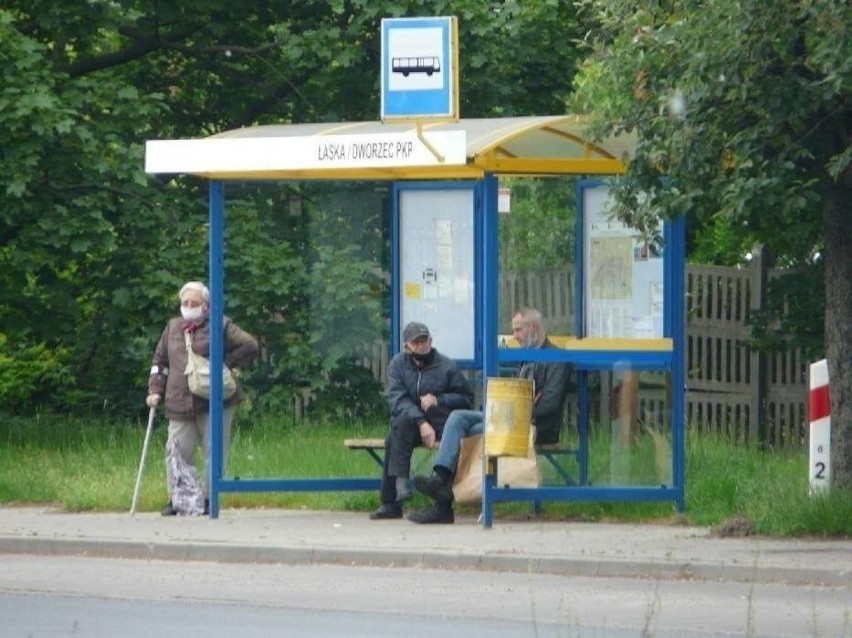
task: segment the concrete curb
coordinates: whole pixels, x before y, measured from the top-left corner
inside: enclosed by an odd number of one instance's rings
[[[686,562],[663,562],[632,560],[585,559],[570,557],[515,555],[433,550],[419,551],[388,549],[270,546],[258,546],[212,543],[199,544],[79,539],[57,539],[6,537],[0,539],[0,552],[43,555],[65,555],[128,559],[215,562],[353,565],[387,567],[422,567],[431,569],[501,571],[525,573],[540,573],[567,576],[641,578],[668,580],[686,579],[730,581],[748,583],[782,583],[839,587],[848,587],[852,579],[852,570],[836,571],[823,569]]]

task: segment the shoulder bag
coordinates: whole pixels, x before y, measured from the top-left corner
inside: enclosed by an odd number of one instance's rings
[[[210,364],[208,359],[195,353],[192,348],[190,332],[184,331],[187,354],[187,362],[185,373],[189,389],[192,394],[209,400],[210,394]],[[223,363],[223,397],[226,401],[236,392],[236,381],[231,370]]]

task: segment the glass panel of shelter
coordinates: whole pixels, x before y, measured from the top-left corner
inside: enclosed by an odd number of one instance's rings
[[[572,377],[565,404],[559,448],[574,452],[557,456],[561,470],[553,463],[541,463],[544,485],[565,484],[566,472],[574,485],[671,487],[673,483],[673,460],[671,394],[671,373],[666,370],[633,369],[628,359],[622,362],[605,365],[599,364],[590,369],[578,366]],[[577,177],[529,178],[500,178],[498,193],[500,250],[499,325],[500,347],[518,347],[511,335],[511,320],[515,311],[524,306],[540,310],[549,338],[559,347],[569,347],[577,334],[576,285]],[[500,376],[513,376],[519,364],[505,362],[500,364]],[[637,253],[636,261],[648,257]]]

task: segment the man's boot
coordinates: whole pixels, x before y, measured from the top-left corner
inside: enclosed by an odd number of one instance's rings
[[[407,477],[397,477],[395,481],[396,497],[396,503],[402,503],[411,499],[412,498],[412,494],[409,488],[409,481]]]
[[[437,465],[430,476],[415,476],[413,482],[415,489],[425,495],[433,499],[438,505],[450,505],[453,501],[452,482],[452,473],[446,468]]]
[[[408,520],[415,523],[422,524],[454,524],[454,513],[451,503],[440,504],[436,504],[414,512],[408,516]]]

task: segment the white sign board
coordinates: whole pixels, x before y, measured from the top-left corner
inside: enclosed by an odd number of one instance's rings
[[[383,19],[381,29],[381,119],[457,119],[459,114],[458,101],[458,37],[457,21],[455,17],[435,17],[431,18],[409,18]]]
[[[429,327],[435,347],[445,355],[458,360],[471,360],[475,359],[474,254],[474,192],[472,188],[400,190],[399,213],[400,290],[400,331],[410,321],[423,322]]]
[[[464,131],[423,131],[423,137],[445,156],[443,163],[418,137],[415,129],[405,132],[356,135],[318,135],[298,137],[232,138],[217,138],[150,141],[146,142],[145,171],[149,173],[194,173],[227,172],[232,173],[265,171],[395,167],[464,164],[466,160],[466,136]]]

